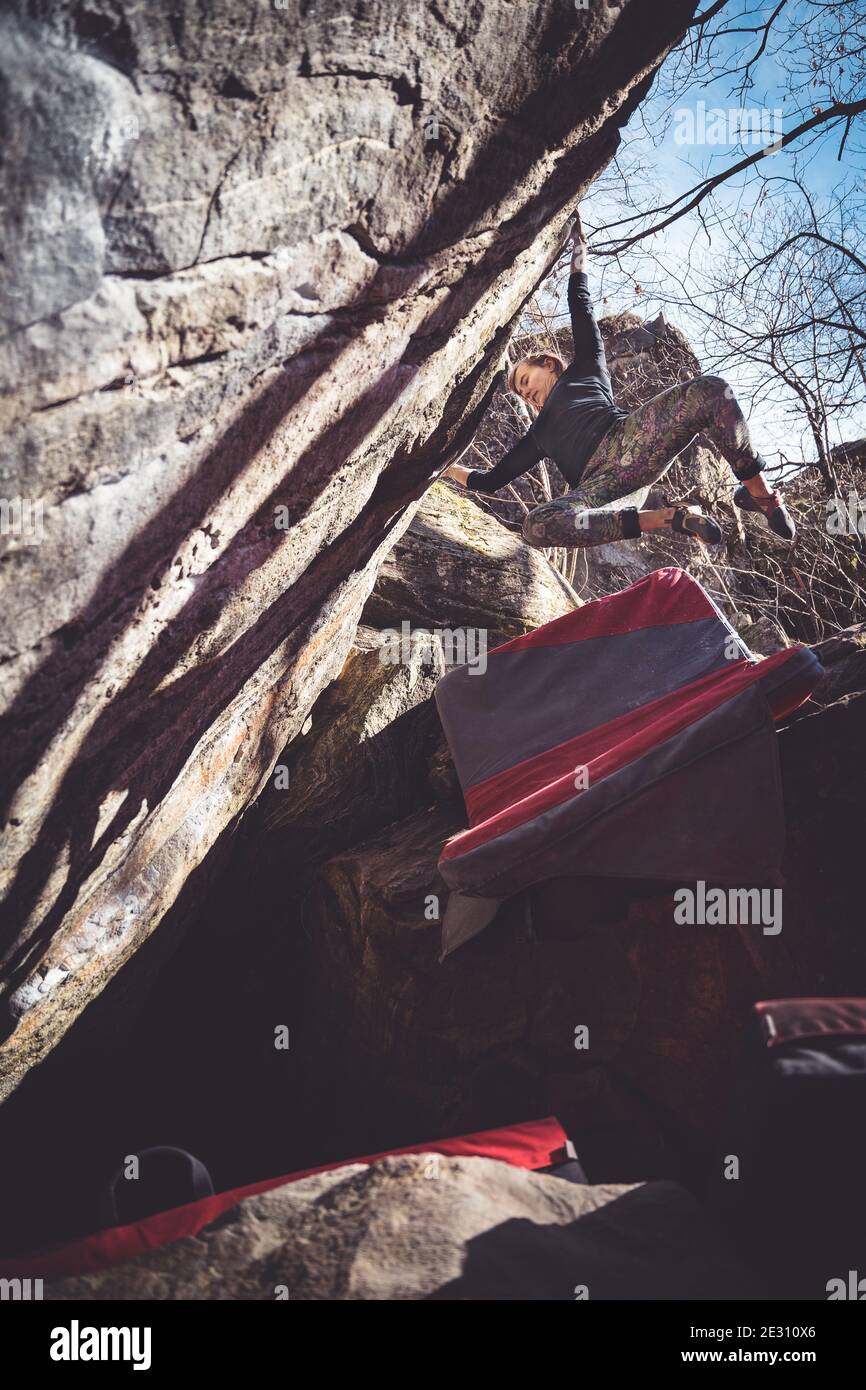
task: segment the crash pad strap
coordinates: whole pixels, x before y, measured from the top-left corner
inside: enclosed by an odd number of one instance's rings
[[[567,1144],[567,1135],[555,1117],[546,1118],[448,1139],[439,1139],[362,1157],[341,1160],[224,1192],[147,1218],[130,1225],[105,1230],[44,1254],[4,1259],[0,1264],[0,1277],[54,1280],[106,1268],[196,1233],[243,1200],[313,1175],[355,1164],[369,1164],[390,1156],[426,1152],[450,1156],[481,1156],[503,1161],[516,1167],[537,1170],[550,1166]]]

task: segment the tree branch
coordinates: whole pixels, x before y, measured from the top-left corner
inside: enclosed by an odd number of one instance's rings
[[[665,212],[675,208],[685,198],[696,195],[678,211],[654,225],[620,242],[609,242],[593,246],[593,255],[618,255],[636,243],[657,232],[663,230],[700,205],[714,189],[735,175],[752,166],[767,155],[770,150],[780,150],[810,130],[822,124],[842,118],[850,119],[866,110],[866,99],[857,102],[838,104],[828,110],[817,113],[771,146],[766,146],[722,172],[688,190],[658,210]],[[647,214],[639,213],[611,225],[616,226],[637,220]]]

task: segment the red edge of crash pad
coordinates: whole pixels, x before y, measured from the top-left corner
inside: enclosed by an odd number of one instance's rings
[[[753,1008],[761,1027],[761,1034],[766,1047],[772,1048],[796,1041],[816,1040],[826,1037],[866,1037],[866,997],[807,997],[756,1002]]]
[[[675,735],[794,657],[803,648],[796,646],[779,651],[760,661],[737,660],[724,672],[715,671],[652,702],[550,749],[468,789],[463,796],[469,817],[475,823],[446,842],[439,856],[439,864],[454,859],[575,796],[573,773],[578,762],[589,765],[593,785]],[[775,720],[809,697],[812,682],[806,680],[798,687],[793,705],[786,691],[783,703],[770,703]]]
[[[654,571],[624,590],[592,601],[490,650],[488,658],[500,653],[573,643],[598,637],[620,635],[645,628],[679,625],[708,617],[719,617],[719,611],[710,601],[700,586],[683,570],[669,565]]]
[[[107,1268],[177,1240],[194,1235],[245,1198],[354,1163],[370,1164],[388,1156],[427,1152],[450,1156],[481,1156],[507,1162],[513,1166],[536,1170],[550,1165],[567,1142],[567,1136],[555,1116],[445,1140],[435,1140],[357,1158],[344,1159],[238,1188],[151,1216],[131,1225],[108,1229],[44,1254],[0,1260],[0,1276],[53,1280]]]

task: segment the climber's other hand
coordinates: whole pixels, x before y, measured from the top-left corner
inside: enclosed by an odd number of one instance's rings
[[[465,486],[468,474],[471,470],[467,467],[458,463],[451,463],[443,472],[441,476],[451,478]]]

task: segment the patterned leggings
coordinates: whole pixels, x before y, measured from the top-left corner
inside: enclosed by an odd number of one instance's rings
[[[730,464],[736,476],[752,476],[755,463],[763,463],[752,444],[747,423],[729,385],[721,376],[703,375],[668,388],[635,409],[610,429],[589,459],[578,488],[531,511],[523,523],[523,537],[532,547],[590,547],[632,537],[635,520],[622,510],[642,507],[649,491],[698,432],[705,432]],[[605,505],[617,500],[617,508]]]

